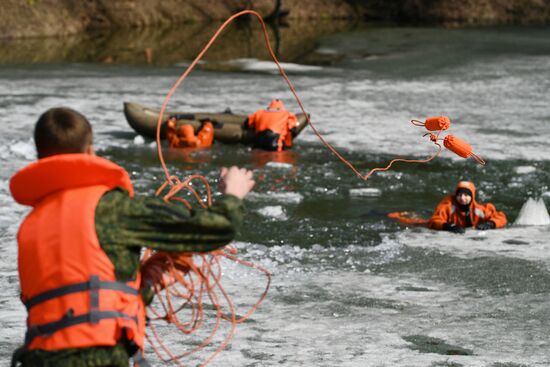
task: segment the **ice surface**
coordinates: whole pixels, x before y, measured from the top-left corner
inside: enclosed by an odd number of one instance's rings
[[[143,145],[145,143],[145,139],[141,135],[137,135],[137,137],[136,135],[133,141],[135,145]]]
[[[279,73],[277,66],[273,61],[263,61],[256,59],[242,58],[244,59],[236,59],[228,61],[226,64],[238,67],[244,71],[264,72],[271,73]],[[303,65],[292,63],[280,63],[282,68],[287,72],[301,73],[306,72],[318,71],[324,69],[319,66],[307,65]]]
[[[283,207],[279,205],[280,206],[267,206],[259,209],[257,212],[263,216],[278,220],[287,220],[287,216]]]
[[[349,192],[350,196],[361,197],[361,196],[372,197],[376,197],[381,195],[381,190],[377,188],[353,188],[349,190]]]
[[[290,169],[294,166],[292,164],[279,162],[268,162],[266,165],[266,167],[278,169]]]
[[[297,204],[303,201],[303,195],[299,193],[295,192],[274,192],[268,191],[270,192],[263,193],[251,192],[246,198],[253,201],[267,201],[283,203],[292,204]]]
[[[536,167],[532,166],[519,166],[515,168],[515,172],[518,174],[525,174],[532,173],[536,171]]]
[[[465,235],[459,235],[444,231],[435,231],[426,229],[419,232],[415,232],[407,230],[402,232],[398,235],[398,241],[407,246],[414,247],[430,248],[459,257],[474,258],[482,256],[505,257],[517,258],[527,260],[544,263],[550,270],[550,243],[547,239],[550,233],[550,227],[537,226],[539,227],[508,227],[504,229],[498,229],[487,231],[480,231],[473,229],[467,229]]]

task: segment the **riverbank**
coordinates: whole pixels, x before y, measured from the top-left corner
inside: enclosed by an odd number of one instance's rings
[[[159,66],[169,66],[189,62],[194,59],[221,23],[217,21],[179,24],[171,26],[121,29],[99,29],[61,37],[21,38],[0,40],[0,65],[79,63],[98,63],[131,65],[148,64]],[[309,55],[318,45],[318,39],[326,35],[349,31],[355,27],[356,23],[344,20],[307,20],[289,19],[285,26],[270,25],[267,30],[271,44],[278,58],[287,62],[303,62],[305,55]],[[227,61],[243,58],[265,60],[270,59],[260,25],[254,22],[229,26],[205,56],[206,63],[201,63],[198,68],[207,69],[226,70],[232,67]],[[317,55],[316,60],[307,60],[313,64],[331,64],[338,55]]]
[[[524,24],[545,23],[550,20],[550,0],[443,0],[439,1],[419,0],[280,0],[234,0],[228,1],[204,0],[167,0],[163,1],[113,0],[94,0],[83,2],[77,2],[70,0],[4,0],[0,20],[0,38],[8,39],[29,37],[66,36],[82,33],[90,30],[147,27],[163,27],[186,23],[201,23],[225,19],[237,11],[244,9],[254,9],[268,19],[284,14],[288,19],[351,19],[368,21],[379,20],[401,22],[419,22],[440,23],[453,25],[462,24]]]

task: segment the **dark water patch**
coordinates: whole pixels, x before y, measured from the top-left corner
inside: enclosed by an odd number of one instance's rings
[[[350,306],[358,307],[371,308],[393,309],[396,310],[403,310],[405,307],[401,304],[392,300],[386,299],[381,299],[361,296],[357,295],[354,295],[343,298],[343,302]]]
[[[328,287],[321,287],[313,285],[308,285],[306,290],[294,291],[296,290],[285,291],[285,294],[272,295],[273,298],[282,303],[288,305],[313,304],[319,304],[318,308],[320,313],[337,314],[342,315],[351,313],[350,307],[391,309],[396,310],[402,310],[406,307],[402,304],[393,300],[369,297],[366,297],[361,294],[352,292],[327,292]]]
[[[135,132],[118,130],[119,131],[107,131],[97,134],[100,135],[104,135],[113,137],[119,139],[133,141],[133,140],[137,135]]]
[[[241,352],[244,357],[251,359],[260,361],[264,361],[272,359],[275,355],[276,354],[259,352],[248,349],[241,349]],[[257,364],[247,364],[247,366],[254,366]]]
[[[495,27],[458,29],[394,27],[368,27],[347,33],[328,36],[321,42],[321,47],[331,50],[343,60],[339,65],[348,68],[373,71],[378,74],[405,77],[432,75],[437,72],[480,60],[517,54],[544,55],[550,54],[550,47],[547,41],[550,31],[547,27],[526,27],[522,28],[506,27]]]
[[[409,286],[402,286],[394,288],[399,291],[418,292],[431,292],[434,290],[425,287]]]
[[[487,239],[486,237],[478,236],[473,236],[475,237],[470,237],[469,240],[478,241],[486,241]]]
[[[418,351],[422,353],[435,353],[445,355],[473,355],[473,351],[469,349],[464,348],[446,343],[444,340],[427,336],[421,335],[402,336],[402,338],[413,345],[408,348]]]
[[[388,264],[376,265],[370,268],[376,272],[407,273],[416,273],[431,279],[457,285],[465,286],[474,291],[480,291],[495,295],[503,295],[529,293],[531,294],[550,293],[550,273],[543,267],[531,261],[514,258],[496,257],[460,258],[436,251],[413,248],[406,248],[399,260]]]
[[[288,289],[280,290],[282,294],[271,294],[271,297],[280,301],[284,304],[295,305],[317,302],[325,302],[330,300],[334,298],[333,294],[327,291],[328,287],[321,287],[314,285],[309,284],[306,289],[298,291],[295,289],[286,290]]]
[[[440,362],[435,362],[430,365],[430,367],[462,367],[465,365],[456,362],[446,361],[438,361]]]
[[[510,245],[528,245],[531,243],[526,241],[515,239],[508,239],[510,240],[506,240],[502,241],[502,243]]]
[[[193,174],[204,174],[211,182],[215,192],[220,167],[235,165],[253,169],[256,181],[254,196],[246,199],[247,213],[239,240],[271,246],[288,245],[309,248],[318,244],[324,247],[345,248],[351,246],[373,247],[381,243],[385,234],[403,230],[404,226],[386,217],[390,211],[411,211],[428,218],[438,202],[447,194],[453,191],[458,179],[469,179],[477,184],[480,202],[493,202],[499,210],[504,210],[511,222],[529,195],[544,191],[550,176],[550,162],[536,162],[537,170],[531,175],[519,177],[513,172],[513,167],[534,163],[522,161],[490,161],[483,169],[469,161],[456,161],[440,158],[429,164],[396,164],[391,172],[374,175],[366,185],[317,143],[305,143],[298,140],[294,151],[290,151],[288,167],[284,169],[269,167],[269,161],[277,161],[277,155],[258,151],[242,145],[214,145],[212,149],[187,152],[163,148],[164,156],[171,173],[183,177]],[[126,167],[137,184],[137,194],[151,195],[164,180],[155,145],[134,145],[127,138],[132,138],[129,134],[123,138],[129,145],[125,147],[110,147],[98,153]],[[394,156],[342,151],[364,173],[373,167],[385,165]],[[349,195],[350,190],[364,187],[380,189],[380,197],[354,197]],[[262,214],[262,209],[271,206],[279,206],[284,213],[285,220]],[[334,259],[327,259],[327,266],[340,267],[348,258],[337,253]],[[315,263],[319,258],[305,258],[301,261]],[[354,260],[363,262],[364,253]]]

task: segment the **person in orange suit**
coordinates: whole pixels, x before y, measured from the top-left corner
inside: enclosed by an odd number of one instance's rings
[[[281,151],[285,149],[289,149],[292,145],[292,139],[295,134],[295,129],[298,125],[298,119],[294,114],[286,110],[282,101],[278,99],[273,99],[267,109],[261,109],[248,116],[245,122],[245,127],[256,130],[256,138],[255,147],[270,151]]]
[[[444,230],[456,233],[464,233],[466,227],[474,227],[479,230],[485,230],[505,227],[507,221],[506,215],[502,212],[498,211],[492,203],[482,204],[477,202],[475,197],[476,191],[475,185],[471,182],[465,181],[460,181],[456,187],[455,193],[444,198],[438,205],[428,223],[429,228],[437,230]]]
[[[212,146],[214,139],[214,127],[212,122],[208,120],[203,121],[201,127],[195,136],[194,127],[190,124],[185,124],[177,127],[176,122],[176,118],[170,117],[167,122],[167,128],[166,135],[170,148],[202,148]]]

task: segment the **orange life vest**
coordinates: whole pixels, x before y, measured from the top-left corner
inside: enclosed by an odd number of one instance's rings
[[[30,205],[33,209],[23,222],[18,233],[18,265],[21,289],[21,298],[28,312],[25,348],[30,349],[54,350],[100,346],[114,346],[123,335],[142,349],[145,329],[144,305],[139,294],[140,274],[134,281],[122,282],[116,280],[114,266],[100,246],[95,227],[95,210],[100,199],[104,193],[117,187],[125,189],[133,197],[133,188],[127,172],[122,168],[107,160],[89,154],[64,154],[38,160],[15,174],[10,181],[10,189],[15,200],[21,204]]]
[[[295,115],[284,108],[281,103],[281,107],[275,108],[271,107],[267,109],[258,110],[253,114],[248,116],[248,128],[254,128],[257,134],[266,130],[270,130],[279,135],[279,151],[282,151],[283,142],[288,147],[292,146],[292,135],[290,134],[290,130],[298,125],[298,121]]]

